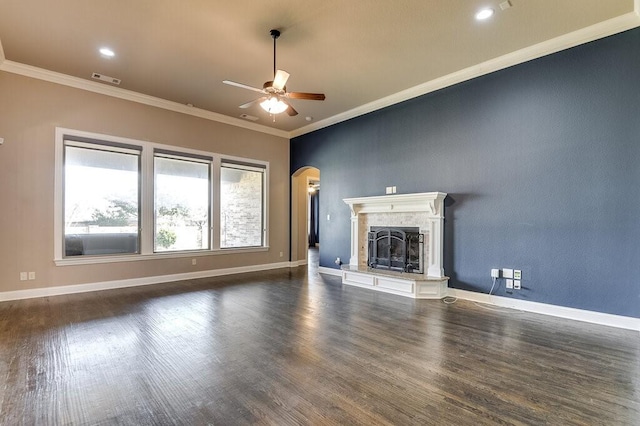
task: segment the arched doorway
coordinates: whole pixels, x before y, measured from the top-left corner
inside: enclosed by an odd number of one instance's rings
[[[308,264],[309,239],[310,197],[309,189],[312,187],[317,191],[320,181],[320,170],[311,166],[306,166],[297,170],[293,173],[291,183],[291,263],[298,266]]]

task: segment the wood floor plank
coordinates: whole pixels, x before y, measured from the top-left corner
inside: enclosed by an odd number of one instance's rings
[[[415,300],[341,285],[340,280],[305,267],[106,291],[0,303],[0,424],[15,425],[214,425],[239,424],[289,425],[373,425],[422,424],[489,425],[499,424],[640,425],[640,336],[635,332],[504,309],[489,309],[463,300],[449,306],[439,301]]]

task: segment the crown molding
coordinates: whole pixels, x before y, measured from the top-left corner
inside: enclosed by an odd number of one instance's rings
[[[4,60],[0,65],[0,71],[4,71],[75,88],[159,108],[226,124],[289,139],[289,132],[249,122],[236,118],[167,100],[116,87],[106,85],[102,83],[91,81],[8,60]]]
[[[640,0],[635,0],[635,11],[617,17],[531,46],[484,62],[444,76],[360,106],[328,118],[289,132],[291,138],[303,135],[369,113],[475,78],[519,64],[615,34],[640,26]]]
[[[615,34],[640,26],[640,0],[634,0],[634,11],[517,51],[501,56],[410,88],[303,127],[289,131],[280,130],[217,113],[120,88],[107,85],[7,60],[6,60],[0,39],[0,70],[114,97],[189,115],[234,126],[289,139],[303,135],[363,115],[475,78],[535,59]]]

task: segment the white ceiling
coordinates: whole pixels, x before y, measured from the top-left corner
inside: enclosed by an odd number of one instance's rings
[[[236,0],[232,1],[210,0],[0,0],[0,70],[21,73],[210,118],[286,136],[294,136],[497,69],[640,25],[638,0],[511,0],[512,7],[501,11],[502,0],[366,0]],[[223,84],[225,78],[258,87],[272,78],[272,27],[280,30],[277,67],[290,73],[287,90],[326,93],[326,101],[291,100],[299,116],[278,115],[275,122],[257,106],[244,110],[237,108],[260,94]],[[118,90],[90,78],[94,71],[123,80]],[[481,22],[474,20],[475,12],[486,5],[497,11],[491,19]],[[117,53],[113,59],[103,58],[97,51],[107,45]],[[254,124],[239,118],[243,112],[259,118]]]

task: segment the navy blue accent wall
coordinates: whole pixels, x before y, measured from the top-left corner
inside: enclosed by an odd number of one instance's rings
[[[350,212],[342,198],[383,195],[386,186],[396,185],[399,193],[446,191],[444,265],[450,287],[487,293],[491,288],[490,269],[514,268],[523,270],[523,289],[507,294],[502,279],[494,293],[514,298],[640,318],[640,29],[636,29],[487,75],[293,139],[291,143],[291,173],[307,164],[321,169],[322,182],[320,266],[335,268],[334,258],[349,259]]]

